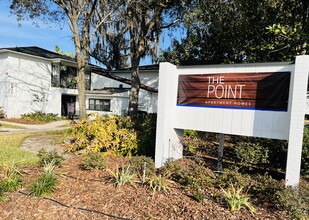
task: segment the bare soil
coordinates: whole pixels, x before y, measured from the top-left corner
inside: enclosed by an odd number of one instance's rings
[[[124,162],[124,158],[114,157],[109,157],[107,165],[108,169],[102,170],[85,170],[81,169],[82,157],[77,155],[73,155],[65,160],[63,166],[57,169],[59,176],[59,183],[57,191],[49,196],[39,198],[35,198],[28,195],[28,185],[32,181],[42,172],[42,167],[26,165],[22,167],[22,174],[26,185],[17,192],[10,193],[6,201],[0,204],[0,219],[62,219],[130,219],[218,219],[222,220],[241,219],[289,219],[288,215],[283,212],[275,212],[266,208],[261,204],[256,208],[256,212],[253,216],[248,210],[243,210],[235,212],[230,212],[225,205],[223,201],[219,199],[215,200],[213,194],[221,192],[211,190],[204,200],[200,203],[194,200],[188,192],[179,184],[169,180],[169,190],[155,193],[146,186],[138,182],[134,186],[130,185],[117,188],[111,183],[111,171]],[[56,137],[50,135],[36,139],[32,139],[32,143],[36,142],[37,151],[42,147],[55,142],[51,141]],[[60,149],[58,145],[54,143],[54,147]]]

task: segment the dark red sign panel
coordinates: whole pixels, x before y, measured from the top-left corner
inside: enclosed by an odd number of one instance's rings
[[[209,107],[220,108],[229,108],[250,109],[276,111],[287,111],[288,107],[288,103],[290,79],[290,72],[275,72],[273,73],[234,73],[187,75],[179,75],[178,93],[177,102],[177,106]]]

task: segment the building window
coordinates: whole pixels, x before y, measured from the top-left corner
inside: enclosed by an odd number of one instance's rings
[[[102,111],[110,111],[110,100],[108,99],[89,99],[89,110]]]

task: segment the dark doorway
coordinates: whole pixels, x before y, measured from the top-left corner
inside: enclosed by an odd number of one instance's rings
[[[68,116],[72,119],[75,114],[76,97],[77,96],[69,95],[62,95],[62,106],[61,115],[64,116]]]

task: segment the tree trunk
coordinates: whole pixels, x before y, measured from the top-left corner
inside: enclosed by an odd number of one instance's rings
[[[86,64],[85,59],[85,52],[83,54],[82,49],[81,51],[82,46],[78,31],[78,25],[77,12],[75,12],[75,14],[70,17],[71,23],[72,24],[73,38],[75,46],[76,57],[77,65],[77,78],[76,76],[77,82],[78,91],[79,109],[79,113],[80,119],[85,119],[86,117],[86,113],[85,92],[85,68]],[[83,47],[83,51],[85,51],[85,47],[84,49]]]
[[[129,102],[129,106],[128,115],[133,117],[137,115],[138,109],[138,99],[140,87],[139,71],[138,66],[132,66],[131,81],[132,82],[130,92]]]
[[[78,90],[79,109],[79,113],[80,119],[82,119],[86,118],[86,110],[85,93],[85,69],[83,66],[78,72],[77,80]]]

